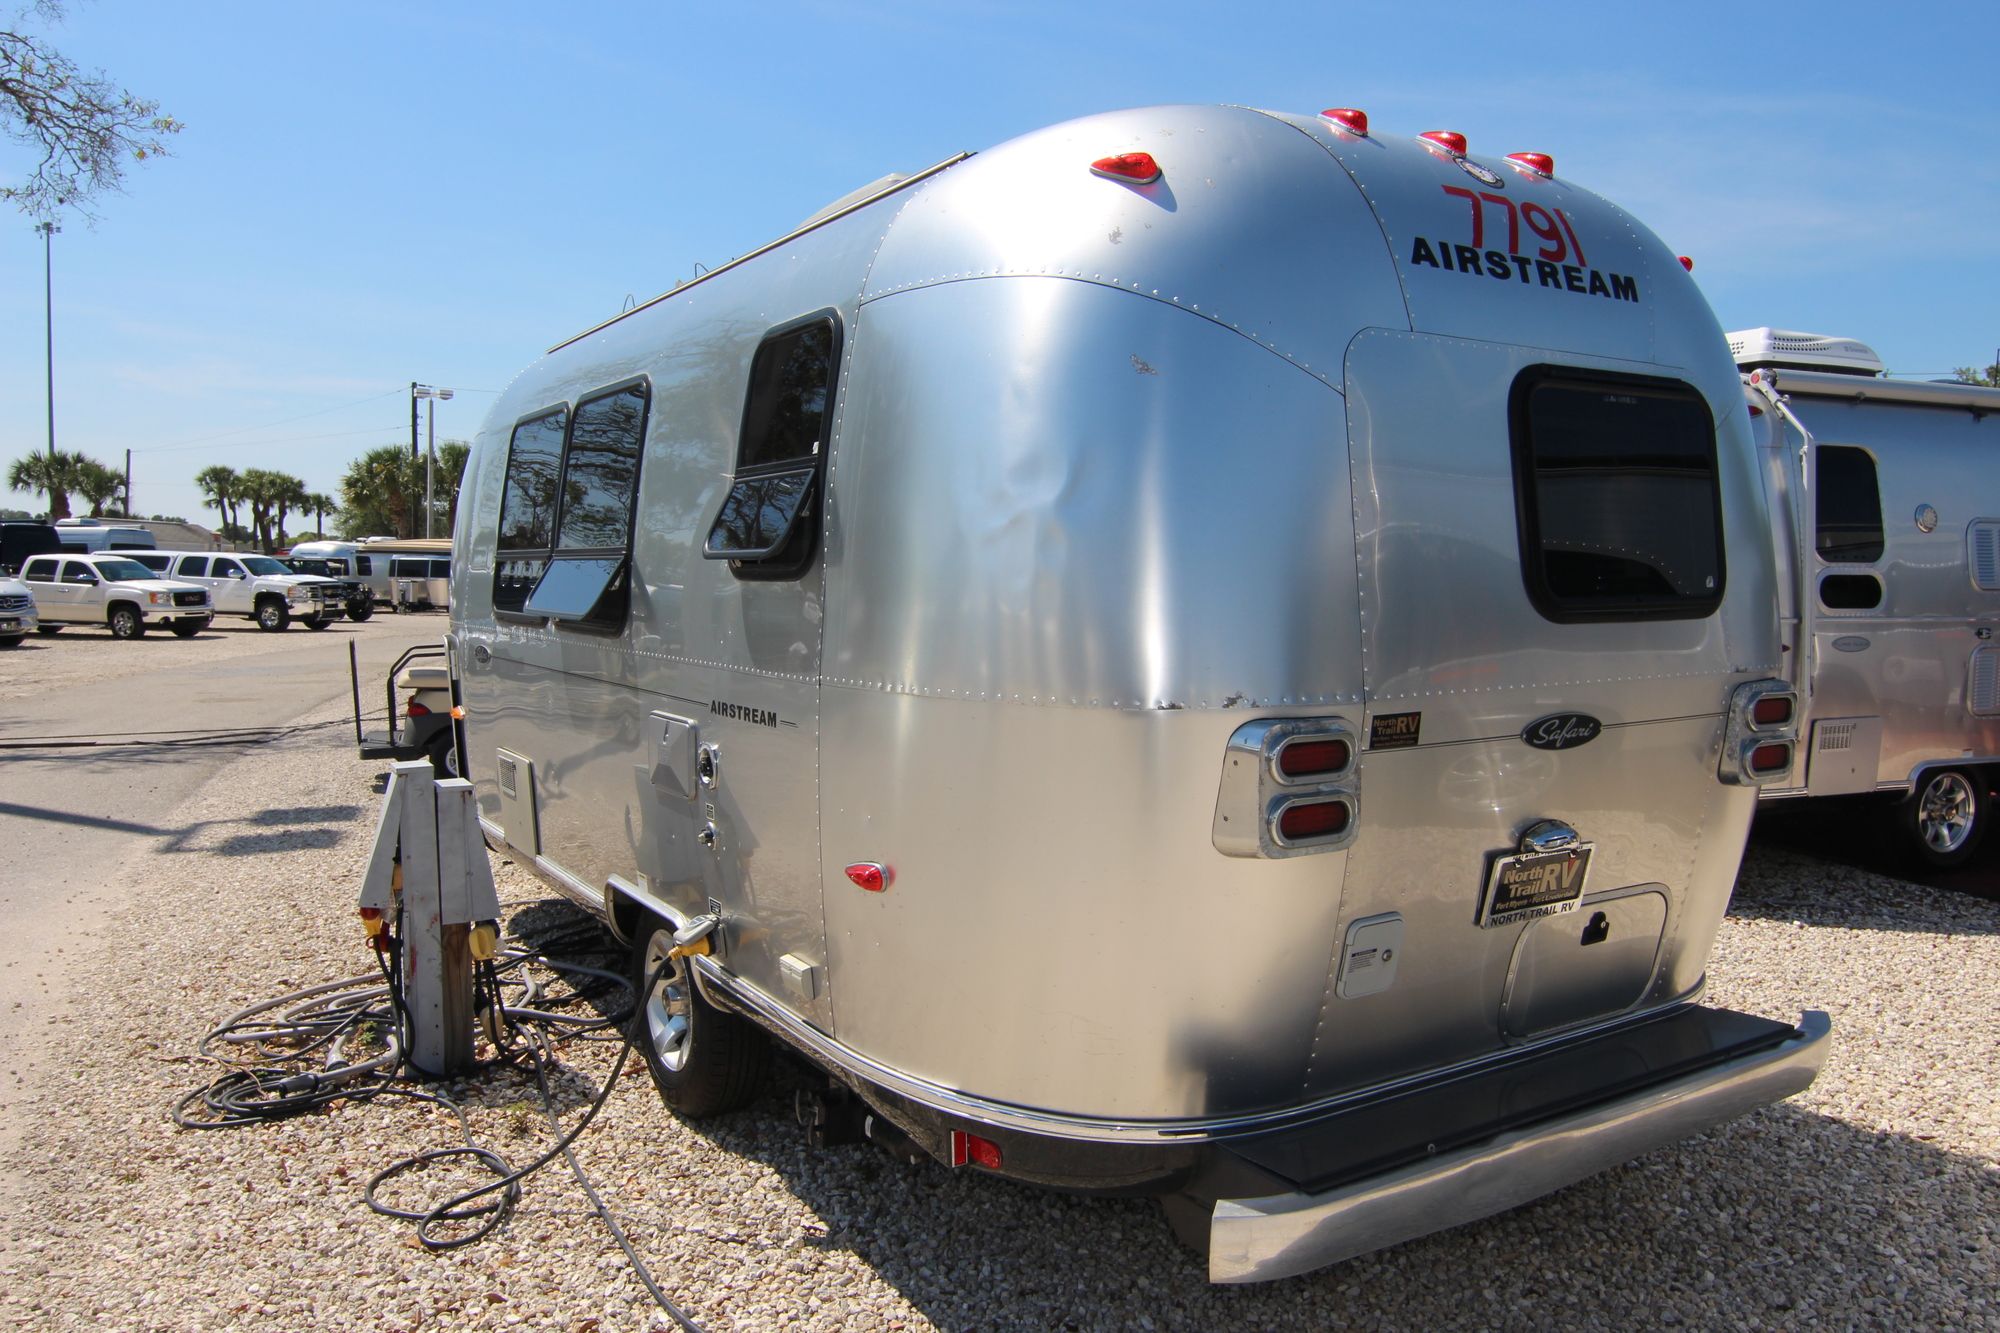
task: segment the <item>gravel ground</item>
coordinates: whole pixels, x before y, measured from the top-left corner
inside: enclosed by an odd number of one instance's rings
[[[866,1145],[809,1155],[782,1096],[698,1130],[670,1117],[636,1067],[578,1146],[582,1161],[664,1286],[709,1328],[1131,1328],[1332,1325],[1423,1327],[1699,1325],[2000,1327],[2000,1044],[1992,1014],[2000,959],[2000,905],[1761,848],[1752,852],[1712,964],[1710,1002],[1773,1015],[1829,1009],[1837,1043],[1824,1075],[1805,1095],[1507,1214],[1298,1279],[1254,1288],[1211,1288],[1149,1203],[1068,1198],[934,1166],[904,1167]],[[435,1255],[361,1201],[362,1182],[394,1157],[460,1141],[449,1115],[389,1099],[237,1132],[180,1132],[165,1110],[216,1071],[189,1058],[204,1029],[247,1003],[365,967],[352,907],[378,797],[348,747],[309,734],[260,749],[191,798],[184,823],[208,820],[190,854],[143,857],[132,869],[142,900],[104,926],[97,954],[75,964],[73,1015],[45,1035],[64,1055],[17,1106],[36,1117],[21,1158],[34,1196],[7,1221],[0,1261],[0,1316],[35,1329],[647,1329],[664,1326],[616,1247],[560,1165],[531,1178],[515,1217],[483,1244]],[[502,1073],[459,1091],[479,1141],[523,1162],[551,1141],[527,1079]],[[610,1068],[611,1047],[565,1047],[558,1096],[572,1122]],[[497,864],[503,900],[544,920],[560,911],[517,866]]]

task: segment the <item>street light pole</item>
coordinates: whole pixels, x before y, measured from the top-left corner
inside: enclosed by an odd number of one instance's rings
[[[417,382],[410,382],[410,455],[413,465],[418,457],[418,391],[420,387]],[[416,498],[412,495],[409,507],[409,527],[411,536],[415,536],[417,528]]]
[[[419,398],[426,400],[428,440],[425,461],[424,519],[424,537],[431,538],[434,518],[435,428],[435,403],[440,400],[450,400],[454,395],[454,390],[412,383],[413,425],[413,447],[414,443],[414,401]]]
[[[56,453],[53,398],[53,332],[52,309],[52,235],[62,230],[53,221],[43,221],[35,228],[45,237],[45,326],[47,382],[47,449],[52,464]]]

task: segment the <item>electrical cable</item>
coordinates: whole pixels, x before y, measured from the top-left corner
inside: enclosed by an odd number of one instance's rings
[[[385,1096],[420,1101],[453,1111],[465,1136],[465,1146],[429,1150],[393,1161],[367,1181],[362,1196],[373,1212],[415,1224],[419,1244],[435,1252],[479,1243],[505,1222],[520,1199],[522,1181],[561,1156],[654,1302],[684,1331],[699,1333],[699,1327],[663,1290],[576,1157],[572,1147],[599,1115],[618,1084],[642,1028],[641,1003],[671,963],[663,958],[623,1013],[588,1015],[563,1011],[630,984],[626,975],[549,954],[552,949],[602,938],[595,926],[557,932],[532,948],[511,948],[474,968],[475,1012],[497,1054],[479,1067],[520,1067],[523,1051],[529,1057],[544,1115],[557,1138],[554,1144],[522,1168],[476,1142],[462,1106],[434,1089],[405,1087],[411,1021],[400,979],[402,916],[400,900],[395,921],[376,944],[377,977],[364,974],[303,988],[247,1006],[210,1029],[196,1047],[202,1057],[234,1066],[210,1084],[183,1095],[170,1112],[181,1128],[205,1130],[239,1128],[306,1113],[342,1100],[362,1102]],[[574,1126],[564,1131],[546,1071],[557,1043],[617,1041],[621,1047],[601,1088]],[[494,1179],[428,1207],[406,1207],[384,1201],[380,1191],[400,1179],[447,1162],[490,1172]],[[350,1063],[343,1052],[352,1039],[372,1040],[376,1029],[384,1033],[382,1050]],[[563,979],[564,990],[553,994],[531,964]],[[324,1067],[304,1070],[300,1063],[324,1052]]]
[[[0,751],[58,749],[111,748],[194,748],[231,744],[261,744],[287,737],[336,727],[345,728],[353,726],[350,718],[341,718],[321,722],[184,732],[116,733],[13,737],[0,740]]]

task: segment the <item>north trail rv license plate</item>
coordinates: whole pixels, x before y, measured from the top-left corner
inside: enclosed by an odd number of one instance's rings
[[[1478,925],[1485,927],[1495,927],[1519,921],[1573,911],[1579,906],[1585,887],[1592,844],[1579,844],[1553,851],[1499,856],[1489,875]]]

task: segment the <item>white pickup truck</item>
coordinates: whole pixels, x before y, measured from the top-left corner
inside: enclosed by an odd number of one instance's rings
[[[336,580],[316,576],[295,574],[274,558],[258,554],[151,551],[129,553],[165,576],[204,587],[210,592],[216,614],[253,618],[262,630],[283,631],[295,617],[314,630],[323,629],[344,615],[343,590]]]
[[[122,553],[35,555],[23,564],[22,581],[31,588],[39,615],[38,632],[48,636],[73,623],[106,625],[117,638],[134,640],[153,627],[166,627],[179,637],[190,637],[211,623],[212,607],[207,590],[199,585],[159,578],[153,570]]]

